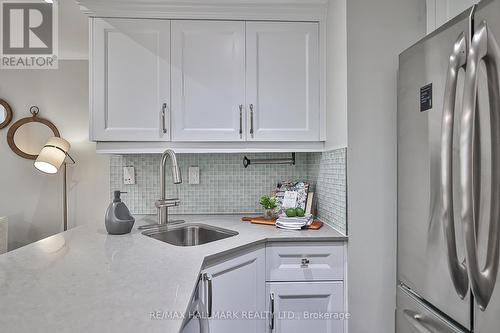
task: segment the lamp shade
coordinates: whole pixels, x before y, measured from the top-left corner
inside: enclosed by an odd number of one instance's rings
[[[55,174],[59,169],[63,163],[70,148],[69,142],[61,138],[57,137],[51,137],[42,149],[35,162],[34,163],[34,167],[42,172],[50,174]]]

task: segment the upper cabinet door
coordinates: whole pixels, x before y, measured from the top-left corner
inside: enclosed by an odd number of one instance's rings
[[[319,27],[318,23],[284,22],[246,22],[247,74],[246,78],[248,129],[248,139],[259,141],[320,141],[319,125],[320,115],[319,37]]]
[[[432,32],[468,8],[481,1],[479,0],[426,0],[427,20],[427,32],[428,34]]]
[[[184,20],[172,22],[172,105],[173,141],[245,141],[245,43],[245,22],[225,21],[194,21]]]
[[[162,20],[118,19],[93,19],[91,70],[91,138],[96,141],[168,141],[170,137],[169,110],[170,104],[170,21]]]

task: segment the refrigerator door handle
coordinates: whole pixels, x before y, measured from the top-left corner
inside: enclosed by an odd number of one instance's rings
[[[430,323],[428,323],[422,315],[414,311],[410,310],[403,310],[404,315],[405,317],[411,325],[415,328],[417,332],[422,333],[434,333],[439,331],[432,327],[431,327]]]
[[[464,229],[466,248],[466,260],[471,282],[471,287],[477,303],[482,311],[486,309],[491,298],[497,277],[499,261],[500,203],[500,169],[500,154],[498,142],[500,142],[500,103],[498,99],[499,93],[499,65],[500,49],[494,37],[488,29],[487,25],[484,20],[479,26],[471,43],[468,57],[461,124],[460,143],[460,176],[462,209],[461,216]],[[486,261],[484,268],[480,269],[478,259],[478,246],[477,213],[479,209],[479,199],[475,190],[477,179],[473,176],[475,163],[480,156],[480,152],[474,151],[474,138],[479,127],[475,124],[478,101],[478,80],[481,61],[486,65],[490,110],[492,150],[491,155],[492,184],[491,191],[491,205],[489,213],[489,226]]]
[[[446,83],[442,116],[441,141],[441,168],[440,173],[441,177],[441,200],[442,204],[441,219],[443,225],[447,255],[448,266],[455,289],[458,295],[463,299],[467,295],[469,288],[469,282],[467,269],[464,263],[458,259],[455,231],[455,221],[453,205],[453,179],[452,175],[453,165],[453,137],[455,106],[459,69],[465,69],[467,58],[467,41],[465,33],[461,33],[459,37],[454,44],[449,60]]]

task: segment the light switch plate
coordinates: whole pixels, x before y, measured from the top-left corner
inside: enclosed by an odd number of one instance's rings
[[[199,167],[192,166],[194,167],[188,167],[188,183],[192,185],[199,184],[200,182],[200,172]]]
[[[123,184],[126,185],[132,185],[136,184],[135,177],[135,168],[132,166],[127,166],[123,168]]]

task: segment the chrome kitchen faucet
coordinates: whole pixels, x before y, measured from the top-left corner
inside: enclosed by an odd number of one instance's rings
[[[185,222],[181,220],[172,221],[168,222],[168,207],[172,207],[180,205],[180,201],[178,198],[168,199],[167,200],[166,196],[165,171],[166,163],[169,156],[172,164],[172,169],[173,183],[178,184],[182,183],[182,179],[175,152],[171,149],[167,149],[162,155],[160,167],[160,192],[161,196],[160,199],[155,202],[155,205],[158,210],[158,225],[175,224]]]
[[[168,221],[168,208],[171,207],[177,206],[180,204],[180,200],[177,198],[173,198],[167,199],[166,196],[165,171],[166,163],[169,156],[172,164],[172,169],[173,183],[178,184],[182,183],[182,179],[175,152],[171,149],[166,149],[162,155],[160,167],[160,199],[155,202],[155,206],[158,211],[158,220],[156,224],[151,224],[139,226],[138,229],[141,230],[164,226],[177,224],[185,222],[184,220],[176,220]]]

